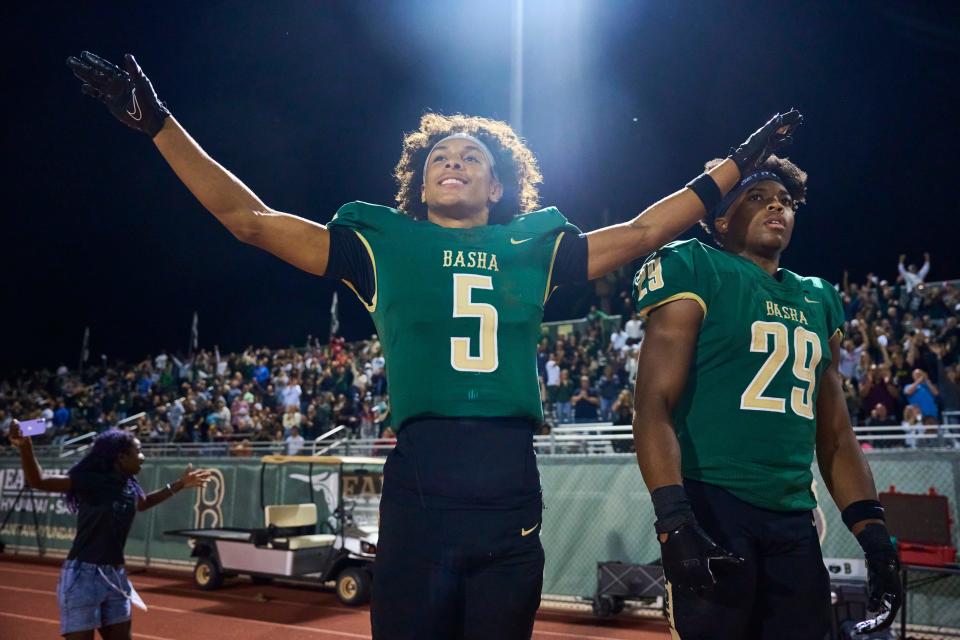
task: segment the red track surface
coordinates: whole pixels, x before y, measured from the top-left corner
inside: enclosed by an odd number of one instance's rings
[[[184,573],[169,573],[152,570],[148,573],[131,569],[132,581],[150,609],[145,613],[134,610],[133,637],[147,640],[248,639],[321,640],[370,639],[369,608],[348,608],[339,604],[332,593],[295,586],[256,586],[238,578],[215,592],[204,592],[193,587],[190,576]],[[59,564],[10,557],[0,559],[0,637],[4,640],[28,640],[55,638],[59,635],[59,616],[56,600],[56,586]],[[543,610],[538,616],[533,636],[535,640],[591,639],[596,640],[662,640],[669,637],[665,623],[625,617],[599,621],[587,615]]]

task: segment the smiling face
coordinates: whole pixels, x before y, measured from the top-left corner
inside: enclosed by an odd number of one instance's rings
[[[734,253],[748,253],[765,256],[779,256],[789,245],[795,221],[795,213],[793,200],[786,188],[777,181],[765,180],[757,183],[748,189],[735,200],[725,216],[717,219],[715,223],[716,229],[721,238],[725,249]]]
[[[431,217],[461,220],[480,216],[484,217],[484,224],[490,207],[498,202],[503,194],[502,186],[495,176],[485,152],[469,139],[453,138],[442,142],[433,149],[427,159],[424,180],[421,190],[421,201],[426,204]]]

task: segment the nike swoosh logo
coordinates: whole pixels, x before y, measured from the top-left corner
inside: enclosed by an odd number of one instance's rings
[[[128,109],[127,114],[134,120],[139,122],[142,118],[142,112],[136,95],[136,91],[135,87],[132,91],[132,111]]]
[[[538,527],[540,523],[539,522],[529,529],[527,529],[521,528],[521,536],[525,537],[529,535],[538,528]]]
[[[820,302],[815,300],[812,300],[804,296],[804,300],[808,303],[815,304],[820,304]]]
[[[520,240],[517,240],[513,238],[510,238],[510,240],[511,244],[518,245],[529,241],[533,239],[532,238],[528,238]]]

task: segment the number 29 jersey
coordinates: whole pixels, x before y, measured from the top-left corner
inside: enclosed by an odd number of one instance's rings
[[[517,216],[510,222],[463,229],[442,227],[425,220],[416,220],[395,209],[356,201],[341,207],[328,226],[344,226],[357,234],[369,254],[375,280],[371,299],[365,299],[350,282],[345,280],[371,314],[383,346],[393,422],[401,427],[409,419],[428,417],[528,417],[533,421],[543,420],[535,355],[545,303],[555,286],[550,277],[563,234],[581,232],[553,207]]]
[[[704,316],[685,388],[672,417],[681,449],[683,477],[720,486],[754,506],[777,510],[798,510],[814,508],[811,467],[815,450],[816,405],[821,375],[831,360],[829,341],[841,328],[845,316],[836,290],[820,278],[802,277],[782,268],[773,277],[749,259],[704,245],[695,239],[667,244],[646,260],[634,278],[633,294],[638,311],[644,317],[658,307],[678,299],[692,299],[702,307]]]

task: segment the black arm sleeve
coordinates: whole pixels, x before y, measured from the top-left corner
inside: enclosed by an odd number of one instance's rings
[[[376,286],[372,262],[369,254],[359,238],[352,230],[336,225],[327,227],[330,234],[330,247],[327,267],[324,276],[339,280],[345,280],[351,283],[363,300],[370,301],[374,295]]]
[[[565,233],[560,243],[554,262],[551,283],[556,286],[581,283],[588,281],[588,242],[585,234],[574,235],[569,233]]]

